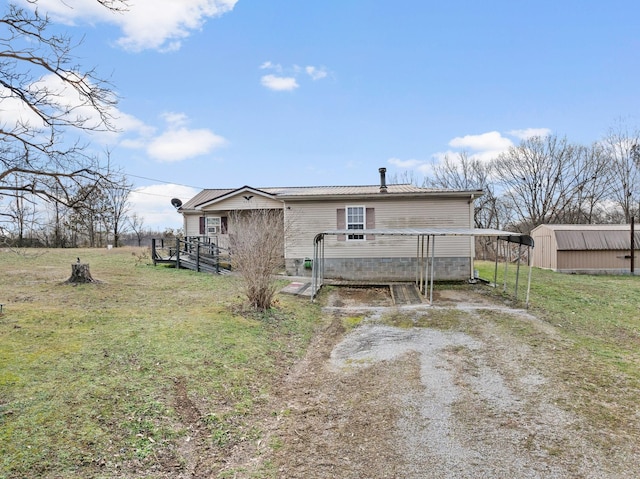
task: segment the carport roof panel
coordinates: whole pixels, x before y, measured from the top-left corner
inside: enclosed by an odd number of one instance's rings
[[[490,236],[494,237],[503,236],[526,236],[522,234],[493,229],[459,228],[404,228],[402,229],[377,229],[355,230],[327,230],[319,233],[323,235],[345,235],[356,234],[379,235],[414,236]]]

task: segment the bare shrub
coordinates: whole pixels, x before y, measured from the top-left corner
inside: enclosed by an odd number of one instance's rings
[[[240,274],[244,283],[245,294],[251,307],[262,312],[270,308],[277,289],[276,281],[273,275],[283,267],[284,261],[284,228],[283,211],[262,209],[260,210],[240,211],[233,214],[230,218],[230,244],[232,268]]]

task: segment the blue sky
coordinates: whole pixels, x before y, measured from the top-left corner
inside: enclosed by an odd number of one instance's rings
[[[638,126],[640,70],[640,3],[635,0],[476,1],[380,0],[273,1],[227,0],[132,0],[128,13],[108,13],[91,0],[39,0],[39,9],[49,11],[59,29],[84,42],[74,51],[83,67],[93,67],[112,82],[120,98],[116,112],[119,134],[93,136],[92,149],[110,148],[112,161],[123,168],[137,188],[132,198],[134,208],[151,227],[180,227],[181,221],[168,201],[174,196],[186,201],[201,188],[376,184],[382,165],[392,174],[412,169],[420,178],[438,158],[464,150],[487,160],[528,135],[554,133],[587,145],[598,140],[621,119],[633,127]]]

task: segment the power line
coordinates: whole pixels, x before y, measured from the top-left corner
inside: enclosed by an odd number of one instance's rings
[[[174,185],[187,187],[202,190],[207,188],[196,186],[188,185],[162,180],[145,177],[126,173],[126,176],[157,182],[167,184],[174,184]]]

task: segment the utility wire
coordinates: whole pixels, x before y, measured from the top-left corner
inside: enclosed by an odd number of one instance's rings
[[[178,186],[182,186],[202,190],[207,188],[197,186],[187,185],[173,182],[156,179],[126,173],[125,175],[128,176],[141,179],[167,184],[174,184]]]

